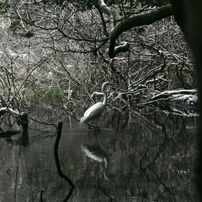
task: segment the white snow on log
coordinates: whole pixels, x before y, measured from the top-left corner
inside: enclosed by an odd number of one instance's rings
[[[16,115],[21,115],[24,113],[20,113],[18,110],[14,110],[10,108],[4,107],[2,108],[0,108],[0,114],[1,112],[5,113],[9,112]]]
[[[166,99],[172,100],[174,99],[175,101],[178,100],[182,102],[182,101],[186,101],[188,103],[187,101],[189,101],[193,103],[195,102],[196,103],[198,99],[198,91],[195,89],[181,89],[177,90],[168,90],[160,93],[151,98],[151,100]]]
[[[171,96],[175,99],[174,100],[178,102],[178,101],[182,103],[186,103],[188,105],[195,105],[196,104],[198,100],[198,96],[196,95],[188,94],[190,95],[173,95]]]

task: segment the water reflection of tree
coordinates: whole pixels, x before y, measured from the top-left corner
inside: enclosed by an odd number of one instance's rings
[[[162,199],[164,201],[172,200],[173,201],[185,200],[194,198],[195,194],[193,186],[187,182],[192,180],[193,164],[192,164],[195,154],[194,145],[196,128],[188,127],[194,125],[196,118],[189,119],[185,117],[175,116],[168,114],[157,112],[151,112],[153,113],[137,114],[130,114],[130,118],[127,124],[127,129],[125,134],[119,131],[115,132],[117,136],[112,138],[108,144],[104,146],[100,146],[108,156],[108,166],[105,168],[101,167],[96,163],[97,170],[93,170],[92,166],[90,171],[87,172],[94,172],[94,180],[100,185],[95,188],[104,190],[106,196],[113,196],[112,198],[124,201],[128,200],[135,196],[137,200],[141,200],[144,198],[148,200]],[[117,118],[119,124],[125,122],[128,118],[123,116],[121,121]],[[104,140],[102,138],[98,136],[98,143]],[[104,172],[106,175],[100,175],[100,172]],[[188,187],[189,191],[185,190],[184,186]],[[104,120],[108,123],[110,120]],[[98,176],[95,175],[99,172]],[[130,131],[129,135],[127,131]],[[124,192],[125,196],[122,195]]]
[[[188,167],[192,167],[192,161],[189,163],[185,163],[189,158],[193,159],[195,155],[194,154],[194,150],[193,141],[189,142],[191,137],[194,141],[194,133],[190,136],[190,132],[188,132],[187,125],[188,121],[186,117],[173,116],[172,114],[164,115],[163,117],[161,113],[157,113],[149,115],[148,119],[153,120],[156,126],[161,126],[161,131],[164,136],[164,140],[161,144],[157,145],[157,150],[153,153],[149,154],[150,147],[146,152],[145,157],[148,151],[148,155],[152,156],[154,157],[150,157],[150,163],[147,164],[145,168],[141,168],[146,174],[148,180],[150,180],[148,176],[150,176],[149,171],[153,172],[159,181],[163,186],[166,192],[167,192],[172,196],[175,201],[176,199],[173,190],[169,188],[170,184],[166,185],[168,181],[168,175],[165,169],[167,169],[160,164],[161,158],[168,159],[166,160],[170,161],[170,157],[165,154],[172,154],[172,160],[168,167],[168,169],[174,170],[180,174],[185,173],[191,177],[191,173]],[[177,177],[177,173],[175,173],[173,177]],[[189,121],[190,123],[190,118]]]

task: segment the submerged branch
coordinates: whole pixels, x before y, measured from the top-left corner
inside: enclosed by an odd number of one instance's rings
[[[68,182],[71,187],[71,188],[63,201],[65,202],[68,201],[68,200],[71,196],[73,192],[74,188],[74,185],[72,181],[64,174],[63,173],[61,169],[58,153],[58,149],[60,138],[61,138],[62,128],[63,123],[61,122],[58,123],[57,134],[54,147],[54,153],[55,159],[58,175],[62,178],[63,178]]]
[[[142,158],[139,162],[139,166],[141,170],[144,174],[148,181],[150,181],[150,180],[147,174],[146,173],[146,169],[142,167],[142,163],[149,150],[149,149],[148,147]]]

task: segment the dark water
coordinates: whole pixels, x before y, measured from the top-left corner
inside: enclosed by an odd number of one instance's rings
[[[73,193],[69,200],[72,202],[102,202],[114,201],[119,202],[160,201],[169,201],[186,202],[196,201],[196,196],[194,184],[194,167],[196,135],[196,117],[183,117],[161,112],[143,113],[130,113],[126,114],[108,112],[103,115],[103,121],[100,121],[100,125],[106,128],[116,128],[113,130],[104,129],[98,134],[96,134],[85,126],[81,126],[76,123],[70,122],[68,118],[63,123],[62,135],[59,146],[59,155],[62,172],[71,179],[75,186]],[[26,146],[18,145],[13,142],[4,139],[0,139],[0,201],[5,202],[34,202],[40,201],[40,196],[41,190],[44,190],[42,197],[45,202],[58,202],[62,201],[70,189],[68,183],[58,175],[55,163],[53,150],[56,136],[54,128],[51,128],[51,132],[45,133],[33,130],[29,130],[29,144]]]

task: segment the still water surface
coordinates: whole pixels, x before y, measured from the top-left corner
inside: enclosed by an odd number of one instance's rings
[[[150,113],[129,113],[127,114],[106,112],[103,116],[103,120],[100,120],[99,125],[105,128],[98,134],[79,124],[70,122],[68,118],[60,121],[63,121],[62,135],[59,146],[59,155],[62,172],[69,177],[75,186],[73,193],[69,200],[72,202],[104,202],[113,201],[118,202],[163,201],[192,202],[196,201],[196,196],[194,184],[194,168],[196,133],[196,117],[184,117],[158,111]],[[18,145],[13,142],[4,139],[0,139],[0,202],[35,202],[40,201],[41,190],[44,190],[42,198],[47,202],[59,202],[63,200],[70,188],[67,182],[58,176],[53,151],[56,135],[54,127],[50,132],[44,133],[37,130],[29,130],[29,144],[26,146]],[[34,127],[38,129],[36,125]]]

